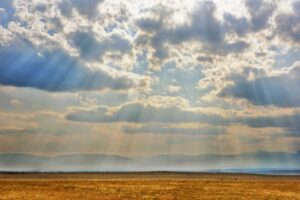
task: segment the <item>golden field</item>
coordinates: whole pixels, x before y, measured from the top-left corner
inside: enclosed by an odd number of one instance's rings
[[[98,199],[103,200],[132,199],[176,199],[180,200],[191,199],[276,199],[280,200],[287,199],[300,199],[300,177],[294,176],[265,176],[253,175],[231,174],[182,173],[77,173],[73,174],[0,174],[0,199],[5,200],[9,199],[16,200],[22,200],[45,199],[49,200],[58,199]]]

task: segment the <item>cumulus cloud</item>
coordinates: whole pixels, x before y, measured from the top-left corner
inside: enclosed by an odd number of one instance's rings
[[[110,36],[109,38],[102,41],[97,40],[95,35],[91,32],[84,32],[78,31],[80,32],[75,32],[71,34],[72,36],[71,35],[72,42],[75,47],[79,49],[81,57],[85,59],[95,59],[97,60],[103,56],[106,52],[113,51],[118,51],[123,54],[129,52],[131,49],[131,45],[130,41],[125,38],[124,38],[119,34],[115,33],[111,35]]]
[[[273,105],[281,107],[300,107],[300,97],[297,91],[300,83],[300,66],[298,62],[286,72],[276,75],[263,76],[250,80],[242,76],[237,76],[234,81],[234,85],[229,86],[224,88],[219,94],[219,96],[224,97],[229,97],[242,98],[246,99],[252,103],[256,105]]]
[[[31,128],[1,128],[0,131],[0,135],[12,135],[27,134],[35,134],[37,133],[35,129]]]
[[[148,125],[143,125],[138,127],[128,126],[123,126],[122,129],[123,132],[129,134],[171,134],[196,135],[214,135],[223,134],[227,131],[226,130],[225,128],[211,127],[206,126],[208,127],[190,128],[186,128],[174,127],[165,125],[157,124],[146,124]]]
[[[63,15],[68,16],[66,17],[71,17],[72,11],[73,8],[77,10],[77,12],[84,16],[89,18],[90,19],[91,19],[99,15],[98,11],[98,7],[101,2],[103,2],[103,0],[63,0],[60,5],[60,9]]]
[[[224,17],[225,25],[225,27],[229,30],[231,30],[239,36],[243,36],[247,34],[250,30],[250,24],[247,18],[245,17],[241,17],[239,18],[234,15],[229,13],[225,13],[223,17]]]
[[[295,1],[292,6],[293,6],[293,13],[288,13],[278,15],[275,19],[277,27],[277,30],[278,34],[286,40],[288,40],[294,42],[299,42],[300,40],[300,13],[299,15],[300,7],[300,1]]]
[[[157,133],[192,134],[201,133],[201,130],[209,135],[209,133],[223,133],[226,128],[236,124],[245,125],[254,128],[264,128],[266,127],[281,128],[289,132],[295,133],[296,130],[300,130],[299,124],[298,122],[300,118],[299,113],[295,112],[290,114],[285,114],[274,116],[267,115],[257,116],[253,115],[249,116],[245,116],[237,114],[223,115],[220,113],[211,113],[200,110],[196,108],[192,109],[187,107],[180,106],[176,106],[176,104],[163,105],[153,104],[145,102],[131,102],[118,107],[98,107],[91,109],[76,109],[66,114],[65,119],[78,122],[97,123],[110,123],[123,122],[135,124],[136,125],[124,126],[122,130],[126,133]],[[211,129],[210,125],[199,128],[195,128],[191,127],[187,128],[173,126],[177,123],[195,123],[211,125],[217,129]]]
[[[289,129],[298,130],[300,131],[300,126],[298,122],[300,118],[300,114],[297,112],[294,113],[289,115],[282,115],[273,117],[271,116],[253,117],[244,117],[240,118],[237,120],[238,122],[246,124],[252,127],[260,128],[265,127],[277,127]]]
[[[261,0],[246,0],[246,5],[251,16],[251,27],[253,31],[257,31],[265,28],[268,24],[269,20],[273,13],[276,7],[275,4]]]
[[[181,89],[181,87],[179,86],[174,85],[170,85],[168,88],[168,92],[171,93],[178,93]]]
[[[150,44],[155,50],[154,55],[156,58],[163,59],[167,58],[169,55],[167,44],[177,45],[189,41],[200,42],[203,46],[203,50],[211,54],[215,54],[226,55],[232,53],[239,53],[249,46],[245,41],[226,41],[225,36],[230,30],[227,29],[233,27],[227,26],[215,17],[216,6],[214,2],[210,1],[198,2],[197,8],[189,15],[190,21],[189,23],[182,24],[170,27],[164,18],[167,18],[164,13],[169,13],[162,7],[159,13],[153,11],[156,17],[142,18],[137,21],[137,25],[145,32],[147,32],[151,39]],[[145,43],[145,36],[140,36],[137,41],[141,43]]]
[[[66,117],[69,120],[81,122],[101,123],[114,122],[129,122],[133,123],[156,122],[166,123],[187,122],[199,122],[217,124],[227,124],[228,122],[226,119],[219,115],[207,114],[203,112],[197,112],[189,110],[185,110],[175,106],[169,106],[165,107],[157,106],[141,103],[129,103],[124,105],[119,108],[112,109],[107,107],[100,107],[90,110],[76,110],[72,112],[67,114]]]

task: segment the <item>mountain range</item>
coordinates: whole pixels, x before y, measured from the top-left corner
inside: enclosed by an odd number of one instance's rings
[[[263,152],[259,152],[235,155],[223,155],[209,154],[193,156],[191,155],[182,155],[178,154],[174,155],[161,155],[150,157],[140,157],[130,158],[114,155],[92,154],[81,154],[63,155],[52,157],[42,156],[38,156],[27,154],[0,154],[0,171],[84,171],[210,171],[236,169],[300,169],[300,152],[295,153],[277,152]]]

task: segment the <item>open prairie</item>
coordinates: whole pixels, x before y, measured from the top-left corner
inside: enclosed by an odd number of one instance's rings
[[[0,174],[0,200],[14,199],[12,200],[25,199],[29,200],[38,199],[104,199],[116,200],[119,199],[177,199],[181,200],[186,199],[279,199],[300,199],[300,176],[270,176],[254,175],[232,174],[183,173],[65,173],[52,174],[50,173],[43,173],[39,174]]]

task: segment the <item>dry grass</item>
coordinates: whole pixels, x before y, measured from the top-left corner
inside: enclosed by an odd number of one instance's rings
[[[28,200],[35,199],[99,199],[103,200],[107,199],[111,200],[118,199],[178,199],[178,200],[191,199],[276,199],[280,200],[285,199],[300,199],[300,177],[275,177],[265,176],[243,175],[235,174],[231,175],[221,174],[184,174],[162,173],[126,173],[122,174],[20,174],[10,175],[0,174],[0,200],[14,199],[12,200],[24,199]]]

